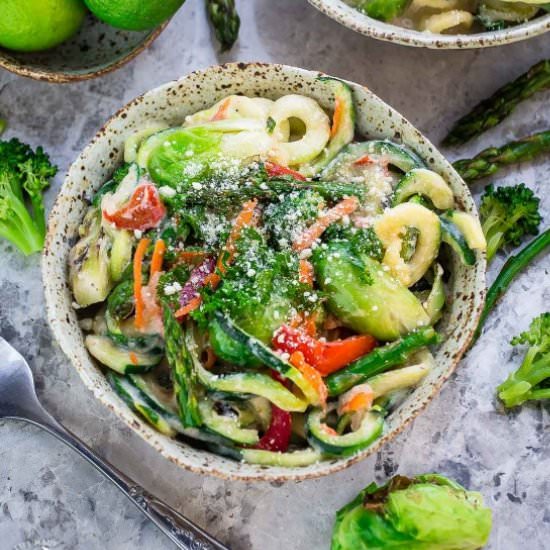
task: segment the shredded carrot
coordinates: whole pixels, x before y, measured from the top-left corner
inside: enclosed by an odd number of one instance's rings
[[[372,393],[361,393],[354,396],[341,408],[341,413],[355,412],[361,410],[368,409],[372,404],[373,398]]]
[[[224,120],[226,117],[231,101],[232,97],[227,97],[221,104],[218,110],[211,119],[211,121],[215,121]]]
[[[309,336],[314,337],[317,335],[317,319],[318,317],[317,312],[313,312],[312,314],[305,317],[301,325],[303,329]]]
[[[365,155],[354,162],[353,164],[357,166],[361,166],[371,164],[375,163],[374,162],[369,155]]]
[[[306,315],[302,313],[298,313],[294,315],[288,324],[292,328],[296,329],[298,328],[304,331],[308,336],[315,337],[317,333],[317,324],[318,316],[317,312],[314,312],[309,315]]]
[[[223,274],[226,270],[226,266],[231,264],[234,258],[236,247],[236,243],[245,227],[252,225],[254,218],[254,212],[258,202],[257,199],[253,199],[244,203],[241,211],[236,218],[226,243],[225,248],[218,259],[217,268],[219,272]]]
[[[319,372],[313,367],[306,362],[303,353],[299,351],[294,351],[289,358],[289,363],[298,369],[303,374],[306,379],[314,388],[319,398],[320,405],[324,408],[328,397],[328,390]]]
[[[130,352],[129,355],[130,360],[133,365],[137,365],[139,361],[137,356],[136,353],[132,352]]]
[[[355,387],[341,396],[338,408],[338,413],[340,416],[344,414],[370,409],[374,399],[374,393],[369,384],[365,383]]]
[[[150,271],[150,277],[162,270],[162,266],[165,250],[166,252],[166,245],[162,239],[158,239],[155,243],[151,262]]]
[[[207,251],[196,250],[198,251],[190,250],[184,250],[178,254],[178,259],[185,263],[191,263],[196,261],[202,259],[208,255]]]
[[[144,303],[142,293],[142,269],[145,253],[150,243],[150,239],[142,238],[139,242],[135,251],[133,267],[134,285],[135,315],[134,325],[138,330],[144,327],[144,318],[143,314],[144,310]]]
[[[327,434],[331,436],[338,436],[340,435],[335,429],[324,423],[321,426],[323,431]]]
[[[341,124],[344,113],[344,102],[341,101],[340,98],[336,97],[332,125],[330,133],[331,138],[335,136]]]
[[[314,272],[313,265],[306,259],[301,259],[299,263],[299,281],[304,284],[311,286],[313,286],[314,278]]]
[[[298,313],[290,320],[289,325],[292,328],[297,328],[301,326],[304,320],[304,315],[303,317],[302,313]]]
[[[196,296],[189,301],[186,305],[178,309],[175,313],[175,318],[180,319],[186,316],[193,311],[199,307],[202,301],[201,296]]]
[[[355,195],[344,199],[318,218],[310,227],[303,232],[293,244],[294,251],[299,252],[311,247],[314,243],[330,225],[334,223],[343,217],[352,213],[358,208],[359,202]]]
[[[217,274],[213,273],[205,277],[204,282],[204,286],[210,285],[212,289],[215,289],[221,281],[221,277]]]

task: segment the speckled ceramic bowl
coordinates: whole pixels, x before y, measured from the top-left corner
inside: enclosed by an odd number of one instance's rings
[[[88,388],[125,423],[171,461],[190,470],[234,479],[283,481],[317,477],[341,470],[375,452],[404,429],[438,392],[445,380],[450,376],[470,341],[484,302],[486,261],[482,255],[474,267],[466,267],[455,260],[449,285],[450,304],[438,329],[445,339],[436,352],[436,367],[400,408],[389,417],[384,435],[374,445],[354,457],[324,461],[309,467],[289,469],[251,465],[237,462],[182,444],[157,432],[132,412],[112,390],[101,371],[87,353],[74,309],[67,279],[67,258],[90,198],[122,160],[123,144],[127,137],[145,124],[155,120],[176,126],[188,115],[205,108],[229,94],[239,93],[251,96],[276,98],[289,93],[310,95],[328,109],[331,104],[330,91],[317,78],[320,74],[288,66],[259,64],[230,64],[212,67],[159,87],[135,99],[115,114],[98,133],[71,167],[50,216],[47,239],[43,260],[43,274],[48,318],[55,336]],[[405,119],[365,87],[350,82],[353,89],[358,112],[357,120],[358,130],[363,135],[375,138],[386,138],[402,142],[414,149],[426,160],[430,167],[443,175],[452,187],[459,207],[476,215],[474,203],[467,187],[450,165],[428,140]]]
[[[22,53],[0,48],[0,67],[23,76],[55,83],[63,83],[94,78],[103,75],[120,67],[131,60],[150,45],[164,29],[167,22],[152,30],[143,32],[125,31],[111,27],[88,14],[80,30],[71,38],[55,48],[45,51],[33,53]]]
[[[526,39],[547,32],[550,28],[550,14],[540,16],[525,23],[501,30],[470,34],[450,35],[434,34],[412,30],[379,21],[365,15],[342,0],[308,0],[312,5],[333,19],[345,26],[355,31],[374,38],[404,45],[437,49],[466,49],[481,48],[511,43]]]

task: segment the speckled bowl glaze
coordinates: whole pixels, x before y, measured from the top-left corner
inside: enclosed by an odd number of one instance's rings
[[[64,83],[89,79],[101,76],[122,66],[131,60],[150,45],[164,29],[167,22],[152,30],[140,32],[126,31],[111,27],[88,14],[80,30],[71,38],[53,49],[32,53],[22,53],[0,48],[0,67],[25,77],[56,83]]]
[[[319,73],[278,65],[240,63],[208,68],[157,88],[135,99],[115,114],[97,134],[71,167],[50,215],[47,240],[43,257],[43,276],[48,318],[55,337],[89,389],[122,420],[163,455],[176,464],[193,471],[231,479],[280,481],[313,478],[341,470],[373,453],[403,430],[425,407],[452,373],[470,341],[484,302],[486,261],[481,254],[475,267],[465,267],[453,257],[452,274],[449,284],[449,306],[438,328],[445,340],[436,351],[436,367],[423,382],[388,419],[384,435],[368,449],[352,457],[325,461],[307,467],[290,469],[244,464],[180,443],[157,432],[132,412],[112,390],[101,371],[87,353],[72,302],[67,276],[67,258],[90,198],[122,160],[124,140],[146,123],[158,121],[173,125],[180,124],[187,115],[210,106],[230,93],[275,98],[290,93],[304,94],[314,98],[329,110],[331,106],[331,92],[318,79]],[[360,134],[375,138],[386,138],[401,142],[416,150],[432,168],[444,176],[453,189],[459,207],[476,215],[475,205],[467,187],[451,166],[429,141],[404,118],[365,87],[351,83],[358,112],[357,125]]]
[[[421,32],[382,22],[365,15],[342,0],[307,0],[319,10],[348,28],[370,37],[409,46],[422,47],[434,49],[468,49],[481,48],[506,44],[523,40],[547,32],[550,28],[550,13],[515,26],[503,30],[469,34],[445,35]]]

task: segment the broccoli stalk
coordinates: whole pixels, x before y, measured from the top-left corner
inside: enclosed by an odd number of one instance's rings
[[[480,205],[480,214],[482,221],[482,229],[487,241],[487,260],[490,262],[501,248],[508,244],[518,246],[524,236],[528,234],[537,235],[541,217],[539,210],[539,199],[523,183],[515,186],[496,188],[492,185],[487,186]]]
[[[0,141],[0,236],[10,241],[26,255],[40,251],[43,245],[46,229],[43,199],[43,193],[50,180],[57,172],[57,167],[53,166],[40,146],[34,153],[30,147],[16,139],[8,141]],[[30,203],[31,211],[27,208],[27,199]]]
[[[57,174],[57,167],[51,164],[48,155],[43,151],[42,147],[38,147],[33,155],[23,163],[18,166],[24,178],[24,182],[23,186],[29,197],[32,207],[34,220],[42,238],[44,238],[46,233],[45,213],[43,197],[43,192],[49,186],[50,180]]]
[[[43,239],[31,216],[27,210],[17,187],[14,188],[8,174],[0,168],[0,237],[9,240],[22,251],[26,256],[41,250],[43,243]]]
[[[546,312],[533,319],[528,330],[513,338],[510,344],[515,345],[523,344],[529,347],[520,367],[507,378],[498,388],[498,395],[505,407],[509,408],[520,405],[526,401],[550,398],[550,312]]]

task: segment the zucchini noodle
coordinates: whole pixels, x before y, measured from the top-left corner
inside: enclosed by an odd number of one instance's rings
[[[451,11],[444,12],[426,17],[421,21],[420,26],[421,30],[433,33],[441,33],[459,27],[465,30],[469,30],[474,22],[474,18],[471,13],[463,10],[449,10]]]
[[[413,0],[411,4],[411,10],[417,10],[423,8],[429,8],[441,10],[450,10],[455,9],[460,5],[460,0]]]

